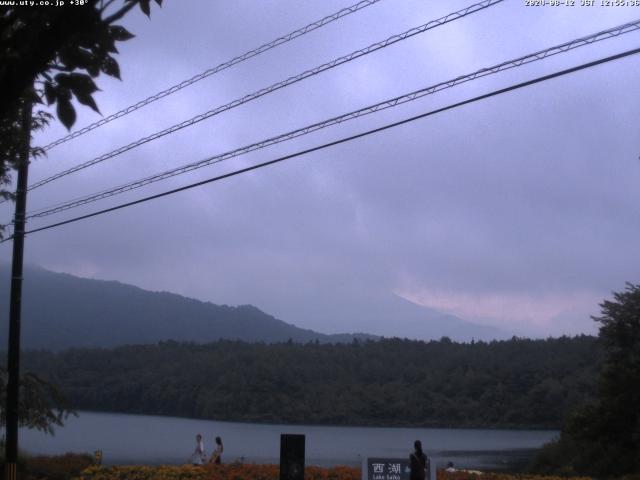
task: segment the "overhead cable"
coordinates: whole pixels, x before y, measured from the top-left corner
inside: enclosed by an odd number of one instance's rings
[[[201,160],[96,193],[37,210],[28,213],[27,218],[40,218],[90,203],[132,190],[178,175],[192,171],[295,138],[338,124],[424,97],[460,84],[547,58],[576,48],[635,31],[640,29],[640,19],[631,22],[532,53],[485,68],[409,93],[399,96],[335,117],[331,118],[239,148]]]
[[[323,18],[244,53],[232,59],[218,65],[146,98],[115,113],[103,118],[98,121],[58,139],[42,148],[47,151],[59,145],[104,125],[112,121],[125,116],[156,101],[168,96],[193,84],[233,66],[256,56],[333,22],[339,19],[363,9],[380,1],[381,0],[363,0],[355,4],[340,10]]]
[[[221,180],[288,160],[377,133],[424,118],[482,100],[526,87],[606,63],[640,53],[640,47],[624,52],[536,78],[465,100],[396,122],[321,145],[268,161],[184,186],[98,211],[41,227],[26,231],[25,234],[30,234],[58,227],[118,210],[153,200]],[[9,237],[0,243],[7,241],[13,237]]]
[[[437,27],[467,16],[495,5],[505,0],[484,0],[435,20],[393,36],[364,48],[355,51],[324,64],[308,70],[250,94],[196,116],[192,118],[145,137],[69,169],[58,173],[30,185],[29,190],[35,189],[60,178],[115,157],[132,149],[198,123],[226,111],[323,72],[399,42]]]

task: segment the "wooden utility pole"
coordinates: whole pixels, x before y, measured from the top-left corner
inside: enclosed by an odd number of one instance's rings
[[[23,139],[24,144],[20,151],[15,204],[10,302],[8,358],[8,378],[6,408],[6,453],[5,480],[16,480],[17,476],[16,470],[18,450],[18,442],[20,371],[19,365],[20,359],[20,336],[24,239],[29,160],[30,156],[31,125],[32,119],[32,106],[30,101],[25,101],[22,106],[21,118]]]

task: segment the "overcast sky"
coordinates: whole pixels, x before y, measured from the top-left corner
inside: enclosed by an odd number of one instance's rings
[[[640,282],[640,188],[640,56],[635,56],[460,108],[280,164],[141,205],[30,236],[26,242],[26,262],[86,277],[115,280],[153,290],[165,290],[220,304],[252,304],[285,321],[323,332],[361,331],[412,336],[400,317],[372,322],[370,313],[395,295],[477,323],[501,327],[516,334],[541,336],[596,331],[590,316],[599,313],[598,303],[628,282]],[[639,18],[640,7],[528,7],[523,0],[511,0],[432,30],[279,91],[29,193],[28,210],[40,208],[225,151],[541,49]],[[151,21],[136,10],[123,23],[137,38],[119,45],[122,82],[100,77],[97,102],[105,115],[350,4],[356,0],[270,1],[165,0],[163,8],[153,8]],[[178,93],[50,151],[49,156],[33,163],[29,179],[36,181],[285,78],[473,3],[469,1],[383,0],[377,4],[189,87]],[[407,104],[85,207],[30,223],[33,228],[304,149],[547,73],[640,46],[640,32],[630,34],[460,86]],[[37,137],[37,143],[46,143],[66,134],[58,124]],[[86,108],[80,110],[76,129],[101,118]],[[0,255],[9,260],[10,246],[4,243]]]

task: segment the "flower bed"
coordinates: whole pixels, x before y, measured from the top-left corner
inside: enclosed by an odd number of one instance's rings
[[[83,471],[77,480],[193,480],[279,480],[279,467],[274,465],[230,464],[228,465],[184,466],[122,466],[104,467],[92,466]],[[475,473],[463,471],[450,472],[438,471],[438,480],[565,480],[560,477],[527,475],[514,475],[503,473]],[[361,472],[359,468],[341,466],[332,468],[310,467],[305,467],[305,480],[360,480]],[[583,477],[572,480],[592,480]]]
[[[228,465],[186,466],[124,466],[104,467],[92,466],[83,471],[77,480],[176,480],[180,479],[191,480],[279,480],[279,465],[229,464]],[[335,467],[331,468],[305,467],[305,480],[360,480],[360,469],[351,467]]]
[[[564,477],[551,476],[547,476],[524,474],[492,473],[494,472],[478,473],[468,472],[463,470],[459,470],[454,472],[438,471],[437,480],[568,480]],[[587,477],[572,477],[572,480],[593,480]]]

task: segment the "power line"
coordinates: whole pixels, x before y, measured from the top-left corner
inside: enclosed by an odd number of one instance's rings
[[[580,38],[486,68],[400,96],[354,111],[313,124],[233,150],[122,185],[96,193],[30,212],[26,219],[44,217],[132,190],[178,175],[220,162],[308,134],[321,129],[415,100],[448,88],[470,81],[547,58],[551,56],[599,41],[635,31],[640,29],[640,19]]]
[[[27,231],[25,234],[31,234],[72,223],[118,210],[173,194],[268,166],[307,154],[377,133],[446,111],[509,92],[599,65],[640,53],[640,47],[620,53],[566,69],[481,95],[396,122],[301,151],[265,162],[184,186],[105,209]],[[10,237],[0,243],[7,241]]]
[[[381,0],[363,0],[294,31],[242,54],[170,87],[121,110],[83,128],[58,139],[42,148],[47,151],[57,146],[135,111],[208,77],[290,41],[376,3]]]
[[[297,75],[284,80],[201,114],[148,136],[139,139],[129,144],[37,182],[29,186],[30,191],[60,178],[119,155],[137,147],[200,122],[211,117],[313,76],[366,55],[437,27],[485,9],[502,2],[503,0],[484,0],[420,26],[392,36],[386,39],[350,53]]]

